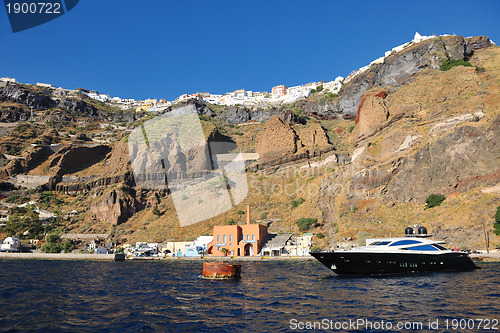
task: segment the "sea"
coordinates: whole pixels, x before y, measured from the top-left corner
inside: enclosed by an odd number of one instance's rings
[[[116,262],[112,261],[0,259],[0,332],[316,332],[499,332],[500,325],[500,263],[481,263],[482,269],[472,271],[447,273],[424,273],[395,276],[356,277],[339,277],[318,262],[292,260],[242,261],[242,279],[233,281],[206,280],[201,277],[203,262],[178,259]]]

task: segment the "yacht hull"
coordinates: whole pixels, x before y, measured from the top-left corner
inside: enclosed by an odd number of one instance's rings
[[[433,271],[455,271],[470,270],[478,268],[466,253],[456,252],[449,252],[440,254],[412,253],[384,253],[345,251],[331,252],[309,252],[312,256],[337,274],[386,274],[407,273]]]

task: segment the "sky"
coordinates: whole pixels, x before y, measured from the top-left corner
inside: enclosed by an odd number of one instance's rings
[[[322,80],[330,81],[339,76],[345,77],[353,71],[384,55],[386,51],[411,40],[417,31],[422,35],[456,34],[466,36],[485,35],[500,44],[500,0],[455,1],[337,1],[317,0],[312,2],[289,0],[255,1],[81,0],[76,7],[59,18],[28,30],[12,33],[5,6],[0,7],[0,77],[15,77],[18,82],[29,83],[43,82],[70,89],[78,87],[96,90],[114,97],[142,99],[153,98],[172,100],[184,93],[208,92],[221,94],[239,89],[258,91],[270,91],[273,86],[280,84],[291,86]]]

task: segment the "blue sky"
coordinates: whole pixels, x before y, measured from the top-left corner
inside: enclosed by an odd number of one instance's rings
[[[458,34],[465,36],[486,35],[500,44],[500,0],[480,1],[333,1],[252,1],[80,0],[79,4],[65,15],[43,25],[15,34],[11,32],[5,8],[0,7],[0,76],[9,76],[26,83],[46,82],[67,88],[84,87],[124,98],[144,99],[150,97],[172,100],[183,93],[202,91],[223,93],[242,88],[255,91],[270,90],[272,86],[279,84],[290,86],[314,81],[331,80],[338,76],[344,76],[383,55],[385,51],[411,40],[416,30],[422,35]]]

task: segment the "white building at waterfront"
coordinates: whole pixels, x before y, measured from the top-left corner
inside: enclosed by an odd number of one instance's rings
[[[0,251],[5,252],[18,252],[20,251],[21,243],[19,239],[15,237],[7,237],[2,243],[0,247]]]

